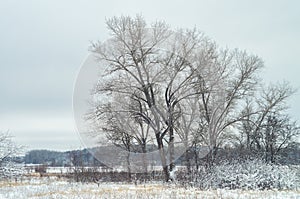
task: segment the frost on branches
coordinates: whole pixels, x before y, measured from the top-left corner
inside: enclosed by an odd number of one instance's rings
[[[11,139],[10,135],[6,133],[0,133],[0,180],[14,178],[18,177],[23,173],[23,169],[22,165],[16,163],[14,159],[20,153],[21,149],[21,147],[17,146]]]
[[[202,188],[206,189],[210,188],[214,189],[218,188],[237,189],[257,189],[261,190],[268,189],[277,189],[281,190],[288,189],[299,189],[300,176],[298,171],[300,169],[287,166],[278,165],[272,164],[267,164],[261,160],[247,160],[245,161],[238,161],[230,162],[226,161],[218,165],[213,166],[212,168],[206,171],[201,172],[197,182]]]

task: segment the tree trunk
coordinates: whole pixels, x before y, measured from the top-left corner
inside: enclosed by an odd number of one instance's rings
[[[175,153],[174,148],[174,133],[173,128],[172,124],[173,126],[172,122],[170,125],[171,125],[169,132],[170,133],[169,144],[169,150],[170,166],[170,172],[173,172],[175,168],[175,158],[174,151]],[[175,179],[171,179],[169,180],[173,180]]]
[[[127,163],[127,169],[128,175],[127,178],[128,176],[128,180],[130,183],[132,179],[131,172],[130,157],[130,151],[128,151],[126,159]]]
[[[159,151],[162,164],[164,176],[166,182],[168,182],[170,179],[170,174],[166,159],[166,156],[163,144],[162,137],[161,139],[159,132],[157,135],[156,133],[156,138],[158,146]]]
[[[191,173],[191,166],[190,153],[190,149],[187,149],[185,153],[185,157],[187,170],[189,176]]]
[[[146,156],[147,151],[146,147],[146,143],[144,142],[142,145],[142,150],[143,156],[142,154],[143,161],[143,165],[144,169],[143,167],[144,173],[145,177],[146,176],[148,172],[148,162]]]

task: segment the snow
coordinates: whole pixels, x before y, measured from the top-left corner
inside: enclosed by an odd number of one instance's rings
[[[252,190],[242,190],[238,189],[234,190],[228,190],[222,189],[202,191],[195,188],[184,188],[177,185],[171,184],[154,183],[134,185],[135,184],[127,184],[105,183],[98,185],[94,183],[79,183],[69,182],[66,180],[53,177],[54,178],[30,178],[26,179],[21,182],[7,181],[0,182],[0,199],[30,198],[37,199],[57,198],[62,199],[66,198],[71,199],[78,199],[109,198],[125,198],[136,199],[141,198],[158,199],[167,199],[174,198],[178,199],[203,198],[249,198],[274,198],[272,199],[281,198],[300,198],[300,191],[282,191],[266,190],[262,191]]]

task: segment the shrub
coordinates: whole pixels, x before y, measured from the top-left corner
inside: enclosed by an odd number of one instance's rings
[[[261,160],[248,160],[246,161],[240,161],[226,162],[226,161],[214,166],[207,170],[203,169],[202,170],[197,178],[197,185],[202,188],[206,189],[211,188],[215,189],[219,188],[236,189],[278,189],[294,189],[299,188],[299,175],[296,171],[300,169],[291,167],[272,164],[267,164]]]

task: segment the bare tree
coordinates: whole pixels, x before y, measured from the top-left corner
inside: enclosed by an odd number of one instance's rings
[[[14,158],[21,154],[22,150],[22,147],[18,146],[12,141],[12,137],[7,133],[0,133],[0,178],[7,178],[16,177],[22,174],[22,166],[21,166],[16,163]]]
[[[240,127],[242,137],[240,141],[241,145],[245,145],[247,150],[256,153],[264,153],[266,161],[275,162],[275,157],[281,149],[287,146],[299,133],[299,128],[296,123],[287,115],[286,110],[288,109],[287,104],[287,100],[295,91],[286,83],[281,83],[277,84],[272,84],[267,87],[263,87],[254,100],[249,100],[247,105],[243,111],[248,113],[248,117],[243,120]]]
[[[264,133],[263,140],[265,155],[265,161],[274,163],[276,160],[279,153],[282,149],[287,147],[289,143],[293,141],[296,136],[300,135],[300,129],[296,124],[296,123],[291,121],[289,117],[285,115],[278,115],[274,114],[269,116],[268,117]]]
[[[131,179],[131,175],[130,154],[131,152],[138,153],[144,153],[143,160],[143,169],[146,174],[147,172],[147,161],[145,155],[147,151],[147,144],[149,140],[149,131],[150,127],[145,123],[141,121],[136,118],[132,118],[129,112],[122,111],[122,109],[117,109],[112,107],[112,106],[108,104],[104,107],[106,108],[102,107],[100,115],[101,116],[96,119],[105,121],[105,125],[100,125],[101,130],[106,133],[107,140],[116,146],[121,148],[127,152],[126,158],[128,174],[129,179]]]
[[[201,141],[206,143],[211,149],[210,155],[208,157],[210,162],[213,162],[217,149],[222,142],[222,138],[227,131],[231,131],[234,126],[248,116],[249,113],[242,112],[241,108],[245,97],[252,96],[256,88],[256,85],[258,81],[257,76],[259,71],[263,66],[261,59],[256,56],[237,50],[232,51],[226,50],[219,50],[212,44],[211,47],[207,49],[211,56],[208,60],[200,60],[204,63],[203,74],[203,82],[202,86],[205,87],[207,92],[203,92],[199,100],[199,109],[201,117],[199,131],[199,136]]]

